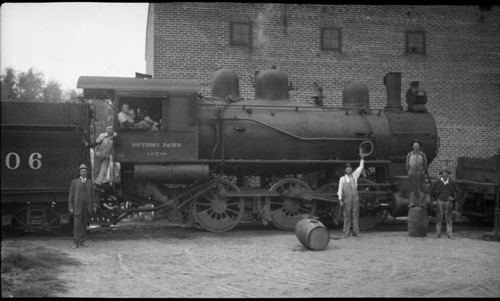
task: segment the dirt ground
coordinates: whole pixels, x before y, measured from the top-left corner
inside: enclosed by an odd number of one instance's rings
[[[229,232],[217,234],[178,226],[161,221],[138,223],[123,223],[117,228],[96,228],[91,231],[88,248],[71,249],[71,237],[62,237],[27,235],[23,237],[2,241],[2,249],[10,244],[32,244],[63,251],[83,263],[79,267],[67,266],[59,277],[67,281],[68,291],[58,297],[146,297],[150,298],[181,297],[191,298],[260,297],[274,298],[281,297],[500,297],[500,242],[481,240],[484,230],[457,230],[453,239],[444,238],[436,239],[433,234],[434,224],[430,225],[428,236],[424,238],[409,237],[406,231],[380,231],[374,230],[362,232],[362,236],[330,241],[329,245],[322,251],[310,251],[301,244],[293,232],[285,232],[268,227],[249,225],[240,225]],[[330,229],[331,236],[338,237],[342,234],[340,229]]]

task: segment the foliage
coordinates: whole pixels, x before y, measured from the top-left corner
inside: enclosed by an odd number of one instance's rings
[[[108,101],[93,99],[88,101],[90,104],[95,105],[95,130],[97,135],[106,131],[106,125],[113,124],[114,116],[114,110],[111,103]]]
[[[1,87],[2,91],[1,96],[1,101],[28,101],[51,102],[61,102],[74,101],[79,98],[77,92],[73,89],[62,91],[61,84],[56,81],[51,80],[46,84],[43,73],[31,68],[26,72],[16,70],[8,66],[1,75]]]
[[[1,99],[2,101],[7,100],[15,100],[17,97],[17,95],[15,87],[17,80],[16,73],[14,69],[10,68],[6,68],[5,70],[5,74],[1,74]]]
[[[56,276],[60,266],[67,265],[79,265],[79,262],[69,257],[63,253],[39,247],[22,249],[11,249],[6,252],[2,251],[1,262],[1,271],[2,297],[52,297],[56,292],[65,290],[64,283]]]

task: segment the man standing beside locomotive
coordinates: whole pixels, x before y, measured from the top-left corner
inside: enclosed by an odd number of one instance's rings
[[[343,216],[344,222],[343,229],[345,238],[348,238],[350,234],[350,229],[352,224],[352,232],[353,236],[359,236],[359,197],[357,189],[357,182],[360,175],[364,168],[364,157],[360,150],[360,166],[353,172],[352,168],[350,164],[346,164],[345,176],[341,177],[339,181],[338,198],[340,202],[340,206],[343,207]]]
[[[112,124],[106,127],[106,132],[99,135],[95,143],[89,143],[85,141],[84,142],[87,147],[95,147],[94,157],[93,176],[94,182],[98,185],[102,185],[106,177],[110,161],[113,145],[113,138],[117,135],[114,131]]]
[[[87,247],[85,240],[87,236],[87,229],[89,222],[89,216],[95,208],[95,195],[93,182],[87,179],[88,168],[84,163],[78,168],[80,177],[71,181],[68,202],[69,211],[74,217],[74,221],[73,238],[74,242],[73,249],[80,247],[78,246]]]
[[[424,177],[427,170],[427,159],[425,153],[421,149],[422,143],[418,140],[412,141],[412,146],[413,150],[407,154],[406,165],[410,186],[409,207],[419,206],[420,207],[426,207],[425,201],[424,199],[425,195],[424,186]]]
[[[443,169],[439,174],[443,177],[436,181],[431,185],[430,192],[430,196],[432,200],[432,203],[437,205],[436,228],[436,238],[439,238],[441,235],[441,229],[442,225],[443,215],[445,216],[446,223],[447,237],[450,238],[452,237],[452,220],[455,202],[455,197],[459,189],[449,176],[451,173],[447,169]]]

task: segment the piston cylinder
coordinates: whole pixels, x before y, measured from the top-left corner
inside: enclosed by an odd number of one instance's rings
[[[166,181],[185,181],[204,180],[209,178],[209,169],[208,165],[200,164],[175,164],[169,165],[147,164],[136,164],[134,167],[134,176],[136,180],[159,181],[165,182]]]

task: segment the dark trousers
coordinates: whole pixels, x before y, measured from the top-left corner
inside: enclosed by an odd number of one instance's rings
[[[80,244],[85,241],[85,240],[87,236],[87,228],[89,224],[89,218],[86,206],[86,204],[83,204],[83,207],[81,211],[81,214],[76,215],[75,213],[74,218],[74,224],[73,237],[74,241],[76,244]]]

